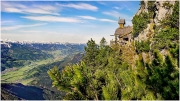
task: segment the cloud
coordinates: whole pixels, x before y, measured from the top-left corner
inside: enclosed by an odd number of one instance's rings
[[[116,11],[111,11],[109,12],[103,12],[103,14],[110,16],[112,16],[116,18],[117,18],[121,17],[119,18],[127,20],[126,21],[127,26],[128,25],[132,25],[131,19],[132,21],[132,16],[130,16],[120,13]]]
[[[74,4],[70,3],[72,4],[61,4],[57,3],[55,4],[61,7],[66,7],[78,9],[83,10],[87,10],[96,11],[99,9],[97,7],[89,4],[84,3]]]
[[[50,11],[45,10],[37,8],[29,8],[31,9],[27,9],[22,12],[29,13],[33,13],[42,14],[46,14],[59,15],[58,13],[53,13]]]
[[[94,20],[97,20],[97,18],[90,16],[77,16],[84,19]]]
[[[85,21],[82,19],[94,20],[96,20],[106,22],[115,22],[115,21],[108,19],[98,19],[94,17],[90,16],[78,16],[79,18],[66,17],[56,16],[25,16],[21,18],[26,18],[27,19],[39,21],[52,22],[61,22],[76,23],[82,23]],[[79,19],[80,17],[81,19]]]
[[[96,2],[102,5],[108,5],[106,3],[101,1],[98,1]]]
[[[22,28],[31,27],[39,26],[46,25],[46,23],[39,23],[39,24],[25,25],[18,25],[14,26],[2,27],[1,30],[5,30],[6,31],[18,29]]]
[[[6,24],[11,24],[15,22],[15,21],[10,20],[6,20],[2,21],[1,19],[1,25]]]
[[[120,15],[120,13],[116,11],[111,11],[109,12],[103,12],[103,14],[115,17],[116,18],[118,18]]]
[[[17,3],[13,2],[9,2],[3,1],[1,3],[2,8],[7,7],[7,8],[10,7],[23,8],[27,8],[27,6]]]
[[[123,7],[130,11],[131,11],[133,10],[129,7],[131,3],[129,2],[125,2],[127,3],[122,3]],[[128,5],[127,6],[127,4],[128,4]]]
[[[107,22],[118,22],[113,20],[108,19],[99,19],[100,21]]]
[[[118,17],[131,20],[132,18],[132,17],[118,12],[116,11],[110,11],[108,12],[103,12],[103,14],[115,17],[116,18],[120,18]]]
[[[25,16],[21,18],[26,18],[27,19],[39,21],[52,22],[67,22],[71,23],[82,22],[82,21],[76,18],[65,17],[55,16]]]
[[[19,3],[11,2],[2,2],[1,6],[2,4],[1,11],[3,12],[16,13],[31,14],[46,14],[55,15],[59,15],[58,12],[60,11],[59,7],[55,6],[47,5],[30,5],[26,6],[28,5],[23,5]]]
[[[90,16],[77,16],[84,19],[93,20],[95,20],[105,22],[116,22],[116,21],[108,19],[100,19]]]
[[[43,31],[33,30],[22,30],[18,32],[29,33],[38,33]]]
[[[35,7],[45,10],[48,10],[53,11],[60,10],[59,7],[58,7],[54,5],[55,6],[49,5],[36,5],[38,4],[32,6]]]
[[[23,11],[17,8],[10,7],[8,8],[4,8],[3,11],[6,12],[12,12],[19,13],[23,13]]]
[[[118,10],[122,10],[124,8],[120,7],[114,6],[116,7],[112,7]]]

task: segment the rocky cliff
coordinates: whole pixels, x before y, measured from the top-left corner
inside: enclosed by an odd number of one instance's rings
[[[154,34],[154,28],[152,27],[157,26],[159,26],[161,21],[169,15],[171,15],[173,11],[173,7],[175,3],[175,1],[170,1],[172,0],[167,1],[163,1],[159,0],[153,1],[143,0],[145,1],[141,1],[141,6],[138,11],[135,15],[136,16],[140,15],[141,14],[146,13],[150,15],[152,17],[147,18],[150,20],[147,23],[147,28],[143,29],[139,34],[139,35],[134,38],[134,40],[146,40],[148,39],[148,35],[152,30]]]
[[[142,56],[144,61],[149,62],[146,60],[152,60],[153,58],[152,54],[153,50],[158,49],[163,56],[163,58],[168,55],[170,44],[177,44],[178,40],[179,40],[178,36],[179,20],[179,16],[178,18],[179,12],[179,2],[175,1],[170,1],[172,0],[167,1],[163,1],[159,0],[153,1],[143,0],[145,1],[141,1],[141,5],[138,11],[134,16],[132,22],[133,20],[133,28],[134,44],[138,55],[141,54]],[[135,59],[135,60],[139,58],[138,57],[136,54]],[[173,33],[177,33],[175,34],[173,36]],[[144,48],[141,47],[142,46],[144,46]],[[141,50],[140,47],[142,48]],[[166,39],[167,37],[167,41]]]

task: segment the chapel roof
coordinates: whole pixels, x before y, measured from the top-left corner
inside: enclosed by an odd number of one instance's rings
[[[116,29],[116,30],[114,34],[115,35],[119,35],[120,36],[131,33],[132,31],[132,26],[126,26],[122,28],[120,28],[120,27]]]

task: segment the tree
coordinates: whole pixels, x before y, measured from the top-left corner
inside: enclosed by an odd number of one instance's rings
[[[154,93],[156,97],[156,99],[162,99],[166,100],[175,99],[175,100],[179,99],[179,76],[178,78],[179,73],[178,69],[174,63],[174,62],[170,54],[167,57],[166,55],[164,62],[162,59],[162,55],[158,52],[160,51],[155,51],[154,55],[155,55],[156,58],[153,60],[152,64],[149,64],[148,67],[148,73],[149,77],[147,79],[146,83],[148,88],[151,89]]]
[[[84,49],[85,51],[85,57],[84,55],[83,60],[86,64],[90,64],[89,65],[94,67],[95,65],[96,56],[97,56],[99,52],[99,48],[97,44],[96,44],[94,40],[90,39],[92,40],[88,40],[87,45],[87,47],[86,45]]]

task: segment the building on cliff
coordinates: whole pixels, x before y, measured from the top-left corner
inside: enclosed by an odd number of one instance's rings
[[[132,41],[132,26],[124,26],[125,24],[125,19],[120,19],[120,17],[118,22],[119,26],[115,31],[114,35],[112,35],[110,36],[115,36],[115,40],[111,40],[110,43],[110,45],[117,43],[120,44],[124,45],[122,44],[127,44],[127,43]]]

